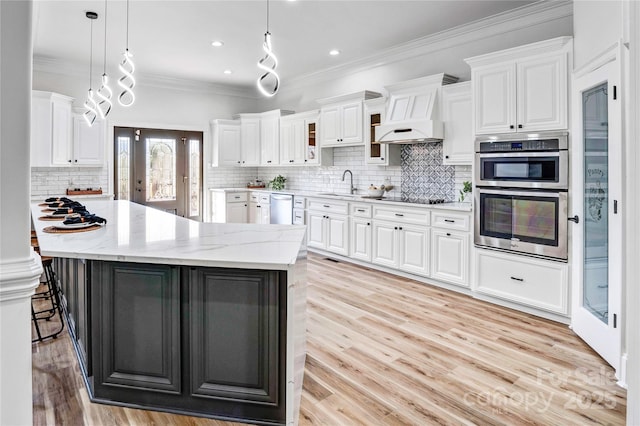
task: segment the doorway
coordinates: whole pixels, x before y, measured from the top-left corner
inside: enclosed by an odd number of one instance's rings
[[[123,127],[114,127],[114,184],[116,199],[127,200],[191,219],[200,221],[202,217],[202,146],[203,132]]]

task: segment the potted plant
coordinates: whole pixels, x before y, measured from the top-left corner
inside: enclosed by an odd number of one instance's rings
[[[462,190],[460,190],[459,202],[470,202],[470,195],[472,191],[472,187],[471,182],[467,181],[464,181]]]
[[[277,175],[273,180],[269,181],[269,186],[274,190],[283,190],[285,185],[286,179],[286,178],[281,175]]]

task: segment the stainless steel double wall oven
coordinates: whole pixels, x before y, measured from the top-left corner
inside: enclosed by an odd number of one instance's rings
[[[543,132],[527,134],[485,135],[477,137],[475,143],[475,245],[566,261],[568,257],[567,217],[568,165],[568,134],[564,132]]]

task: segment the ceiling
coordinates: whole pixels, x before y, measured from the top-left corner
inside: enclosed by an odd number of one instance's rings
[[[278,71],[284,80],[349,63],[401,44],[532,3],[531,1],[489,0],[338,1],[320,0],[271,0],[269,29],[272,34],[273,49],[279,60]],[[259,73],[255,63],[264,55],[261,48],[266,28],[267,1],[239,0],[215,1],[129,0],[129,49],[133,54],[138,74],[239,86],[253,85]],[[94,81],[102,74],[104,47],[104,1],[54,0],[35,0],[34,5],[34,56],[39,59],[60,61],[88,74],[91,21],[85,17],[85,11],[95,11],[100,15],[93,23]],[[109,75],[117,74],[117,65],[125,48],[127,4],[125,0],[107,0],[107,68]],[[223,40],[224,46],[217,48],[211,46],[212,40]],[[327,53],[332,49],[339,49],[341,54],[333,57]],[[233,70],[230,76],[222,72],[228,69]]]

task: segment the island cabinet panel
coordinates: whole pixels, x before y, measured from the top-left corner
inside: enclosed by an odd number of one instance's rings
[[[181,392],[180,314],[180,289],[179,268],[165,265],[137,264],[110,262],[100,262],[94,270],[92,299],[94,332],[97,337],[94,343],[94,396],[118,399],[119,394],[126,389],[178,394]]]
[[[233,400],[275,406],[279,403],[278,381],[279,367],[279,350],[278,273],[274,271],[223,271],[212,269],[192,268],[189,275],[189,302],[191,313],[189,317],[189,328],[191,352],[191,394],[198,397],[222,400]]]

